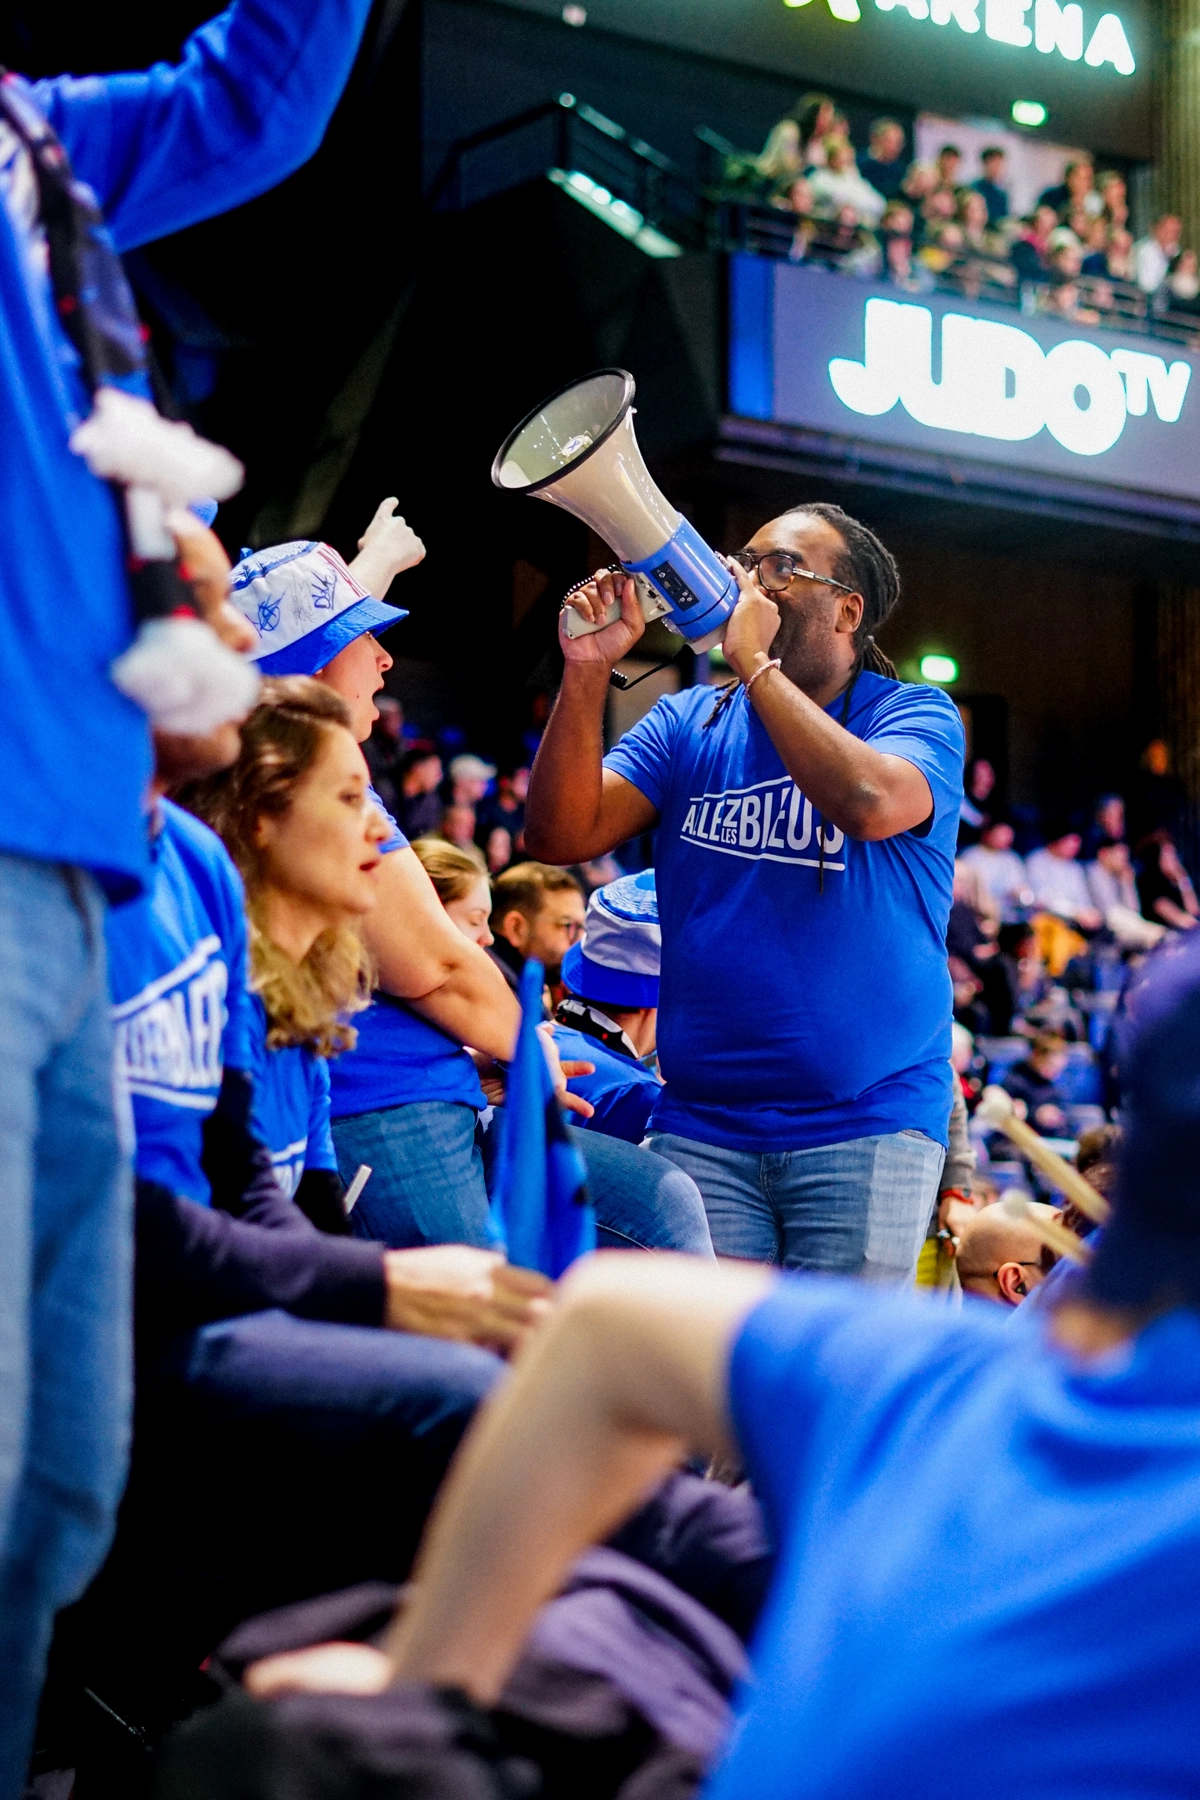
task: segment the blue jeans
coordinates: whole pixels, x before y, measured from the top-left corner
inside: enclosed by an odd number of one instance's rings
[[[899,1284],[911,1280],[934,1206],[946,1151],[921,1133],[906,1131],[804,1150],[760,1154],[724,1148],[669,1134],[651,1136],[652,1148],[690,1174],[702,1192],[716,1254],[812,1271],[854,1274],[882,1283]]]
[[[130,1402],[131,1185],[114,1114],[112,1056],[104,940],[104,903],[95,882],[82,871],[0,854],[0,1691],[0,1800],[22,1793],[54,1614],[82,1591],[105,1555],[124,1478]]]
[[[437,1488],[474,1411],[504,1371],[500,1359],[471,1345],[376,1328],[305,1320],[271,1309],[210,1324],[180,1336],[157,1367],[139,1368],[138,1417],[130,1482],[112,1555],[84,1602],[66,1621],[74,1687],[89,1687],[122,1716],[153,1725],[172,1716],[174,1696],[203,1657],[238,1621],[256,1613],[359,1582],[404,1580]]]
[[[350,1219],[357,1236],[398,1248],[448,1242],[495,1247],[483,1161],[477,1139],[475,1110],[465,1104],[438,1101],[413,1103],[334,1120],[332,1133],[342,1181],[348,1186],[361,1163],[373,1170]]]
[[[460,1104],[423,1102],[336,1120],[332,1129],[342,1179],[348,1183],[362,1162],[374,1170],[351,1218],[356,1234],[397,1248],[424,1243],[463,1242],[489,1248],[495,1243],[487,1195],[495,1177],[504,1122],[503,1107],[495,1112],[481,1152],[476,1142],[474,1110]],[[700,1194],[690,1177],[662,1158],[622,1140],[568,1126],[569,1135],[585,1160],[601,1246],[677,1250],[712,1256],[712,1244]]]

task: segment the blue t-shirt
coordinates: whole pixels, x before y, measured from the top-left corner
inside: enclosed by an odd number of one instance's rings
[[[660,812],[654,859],[663,944],[658,1040],[663,1087],[651,1128],[753,1153],[799,1149],[912,1128],[945,1145],[952,1094],[949,1061],[953,1001],[945,947],[962,785],[964,734],[956,707],[940,689],[894,682],[865,671],[855,685],[847,725],[855,737],[912,763],[927,777],[933,797],[932,824],[879,842],[860,842],[821,822],[791,777],[743,691],[706,727],[716,696],[703,686],[662,699],[608,754],[604,765],[635,785]],[[840,696],[827,710],[841,723]],[[818,839],[824,846],[823,893]]]
[[[195,817],[168,801],[162,801],[159,828],[150,838],[151,885],[139,898],[109,913],[107,935],[117,1072],[131,1096],[136,1135],[137,1175],[161,1183],[177,1195],[207,1205],[212,1199],[201,1164],[203,1122],[216,1106],[225,1065],[245,1070],[251,1068],[253,1020],[245,985],[246,933],[242,882],[220,839]]]
[[[611,1051],[593,1037],[557,1022],[553,1027],[553,1035],[560,1060],[585,1060],[595,1064],[594,1074],[569,1078],[568,1089],[589,1102],[595,1110],[590,1120],[572,1114],[572,1124],[640,1145],[646,1134],[650,1117],[662,1083],[638,1062]]]
[[[734,1348],[730,1377],[734,1426],[780,1558],[752,1649],[754,1678],[730,1752],[706,1792],[716,1800],[1014,1800],[1159,1800],[1199,1792],[1200,1592],[1200,1315],[1181,1309],[1152,1323],[1128,1349],[1088,1368],[1072,1362],[1039,1332],[1012,1332],[1004,1308],[945,1309],[818,1277],[790,1276],[751,1315]]]
[[[462,1047],[396,999],[377,991],[370,1007],[354,1020],[358,1033],[358,1045],[335,1060],[330,1071],[332,1115],[335,1119],[417,1102],[440,1101],[463,1104],[482,1111],[486,1104],[475,1065]],[[383,854],[409,847],[408,841],[373,789],[369,793],[391,828],[391,834],[379,847]]]
[[[250,1067],[254,1084],[251,1124],[254,1136],[269,1149],[276,1178],[287,1197],[293,1199],[305,1170],[337,1170],[330,1128],[330,1082],[328,1061],[302,1045],[271,1049],[267,1045],[268,1018],[260,997],[251,995]]]
[[[47,302],[43,241],[30,211],[28,158],[0,133],[0,542],[0,659],[7,687],[0,713],[0,850],[91,868],[115,898],[135,892],[150,875],[142,808],[152,757],[143,712],[112,685],[108,667],[131,641],[131,613],[121,527],[112,491],[67,446],[71,429],[90,409],[76,358]],[[190,36],[175,67],[160,63],[143,73],[55,78],[27,89],[64,144],[76,174],[96,191],[119,252],[164,236],[251,199],[304,163],[316,149],[353,63],[370,0],[243,0]]]

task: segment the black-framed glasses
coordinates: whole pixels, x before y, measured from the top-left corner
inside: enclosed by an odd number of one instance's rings
[[[760,554],[744,549],[732,553],[732,560],[736,561],[750,574],[757,572],[759,581],[764,591],[773,593],[782,592],[796,579],[833,586],[843,592],[854,593],[859,591],[828,576],[816,572],[803,565],[790,552],[770,551]]]

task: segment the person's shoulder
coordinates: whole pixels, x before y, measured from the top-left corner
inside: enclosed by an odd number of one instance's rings
[[[237,894],[240,905],[242,892],[241,878],[223,842],[213,830],[197,817],[175,803],[164,799],[161,803],[162,832],[165,838],[193,870],[202,870],[210,879]]]
[[[856,693],[861,695],[872,724],[883,723],[904,726],[923,724],[949,730],[957,737],[965,739],[961,715],[951,697],[942,689],[926,683],[908,682],[883,676],[866,669],[859,677]]]

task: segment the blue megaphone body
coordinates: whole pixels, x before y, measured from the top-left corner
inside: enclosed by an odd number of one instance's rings
[[[736,580],[687,520],[667,501],[646,469],[633,428],[634,377],[622,369],[603,369],[572,382],[546,399],[508,437],[493,461],[492,480],[499,489],[533,495],[561,507],[587,523],[636,578],[646,619],[660,618],[699,651],[719,642],[740,594]],[[568,613],[568,633],[574,637],[600,629]],[[605,623],[618,616],[614,607]]]

